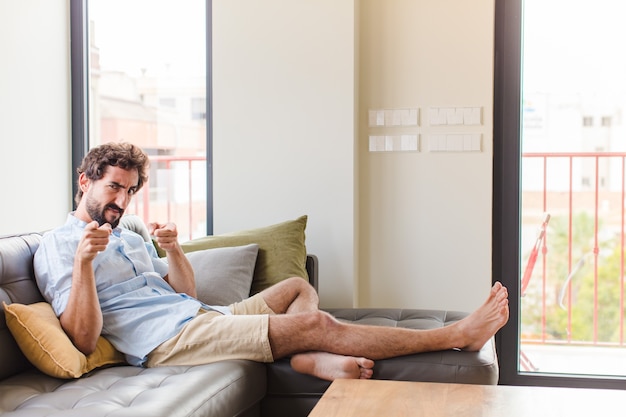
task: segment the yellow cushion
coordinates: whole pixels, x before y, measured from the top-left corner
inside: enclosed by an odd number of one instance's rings
[[[51,376],[61,378],[77,378],[90,371],[101,366],[125,363],[124,355],[116,350],[102,335],[97,342],[96,350],[91,354],[86,356],[75,347],[63,329],[51,306],[46,301],[33,304],[27,305],[15,303],[8,305],[3,302],[7,325],[21,350],[29,361],[41,371]]]
[[[181,245],[184,253],[213,248],[241,246],[256,243],[259,247],[250,294],[252,295],[280,281],[290,277],[296,276],[308,279],[306,268],[306,261],[307,253],[305,245],[305,230],[308,216],[304,215],[296,219],[264,227],[219,235],[203,237],[186,242]]]

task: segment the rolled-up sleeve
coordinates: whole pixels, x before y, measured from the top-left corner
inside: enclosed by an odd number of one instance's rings
[[[34,270],[37,284],[40,291],[48,303],[50,303],[57,316],[61,315],[65,309],[68,301],[72,282],[72,271],[75,253],[75,247],[68,241],[60,242],[56,242],[53,235],[45,235],[34,257]]]

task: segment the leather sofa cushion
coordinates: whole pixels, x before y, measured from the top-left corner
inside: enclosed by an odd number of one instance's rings
[[[14,236],[7,236],[0,238],[0,349],[2,356],[0,363],[0,380],[28,369],[33,369],[31,365],[22,353],[6,325],[4,310],[1,306],[3,302],[9,303],[14,302],[29,304],[44,301],[33,278],[33,256],[39,245],[42,235],[38,233],[32,233]]]
[[[24,372],[0,382],[0,414],[4,417],[18,416],[23,417],[45,416],[50,417],[62,417],[70,415],[96,417],[100,416],[117,417],[163,416],[176,417],[201,416],[232,416],[245,414],[246,410],[256,407],[266,392],[265,365],[249,361],[234,360],[193,367],[168,367],[147,369],[129,366],[121,366],[101,370],[79,379],[69,381],[52,378],[35,371]]]
[[[491,385],[498,383],[499,371],[493,338],[478,352],[469,352],[453,350],[423,353],[375,361],[373,379],[433,382],[461,383]],[[261,405],[263,415],[271,415],[275,417],[307,416],[331,383],[308,375],[299,374],[292,370],[288,360],[281,360],[268,365],[268,393]],[[439,328],[464,318],[468,313],[438,310],[403,309],[348,308],[326,310],[340,320],[361,324],[419,329]]]

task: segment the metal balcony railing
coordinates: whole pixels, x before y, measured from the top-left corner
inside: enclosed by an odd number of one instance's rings
[[[545,212],[552,217],[541,245],[539,258],[532,272],[526,295],[522,298],[522,314],[521,343],[532,344],[594,346],[625,346],[624,311],[625,307],[624,286],[625,219],[624,204],[626,200],[626,152],[585,152],[559,153],[522,153],[521,213],[522,243],[522,276],[527,272],[530,249]]]
[[[206,235],[206,156],[150,156],[151,167],[149,180],[134,198],[133,203],[128,212],[140,216],[146,223],[153,222],[173,222],[177,225],[180,240],[182,241]]]

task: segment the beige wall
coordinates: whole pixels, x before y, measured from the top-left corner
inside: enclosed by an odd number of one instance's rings
[[[491,280],[491,232],[493,72],[494,0],[362,0],[360,18],[360,83],[359,130],[360,200],[359,302],[366,306],[441,307],[466,310],[475,308],[485,296]],[[368,109],[408,108],[420,108],[420,126],[406,131],[420,133],[421,149],[416,153],[372,153],[368,151],[368,133],[392,134],[399,129],[370,129],[366,118]],[[427,109],[438,106],[480,106],[483,110],[483,124],[479,126],[430,126]],[[482,152],[429,153],[428,136],[437,133],[482,133]]]
[[[265,0],[214,0],[214,123],[215,226],[217,233],[265,225],[308,214],[307,246],[321,258],[320,292],[323,306],[390,306],[471,310],[482,300],[490,282],[493,37],[494,0]],[[0,1],[0,47],[5,65],[0,66],[0,170],[4,195],[0,210],[0,234],[47,229],[62,222],[70,206],[69,2],[65,0]],[[482,153],[429,153],[425,143],[429,133],[454,130],[430,127],[423,115],[429,106],[483,106],[483,126],[471,128],[484,136]],[[422,124],[415,130],[422,136],[420,153],[368,153],[368,108],[420,107]]]
[[[494,0],[323,0],[294,2],[289,0],[214,1],[215,210],[216,232],[267,224],[308,213],[307,241],[309,249],[321,258],[320,293],[324,306],[414,306],[471,310],[481,302],[490,284],[493,39]],[[434,154],[427,151],[426,140],[430,132],[453,132],[453,128],[431,128],[424,117],[429,106],[478,106],[483,108],[483,126],[462,129],[483,134],[483,152]],[[369,153],[367,109],[417,107],[422,111],[422,123],[416,130],[422,137],[421,153]]]
[[[326,305],[352,305],[355,301],[353,282],[356,272],[355,216],[357,212],[355,194],[355,68],[354,0],[267,0],[214,0],[213,5],[214,35],[213,39],[214,163],[215,232],[219,233],[270,224],[308,214],[307,247],[320,258],[320,292]]]
[[[70,132],[69,13],[69,0],[0,0],[0,54],[2,62],[0,66],[0,173],[2,188],[2,201],[0,205],[0,235],[28,231],[44,230],[62,223],[71,205]]]

